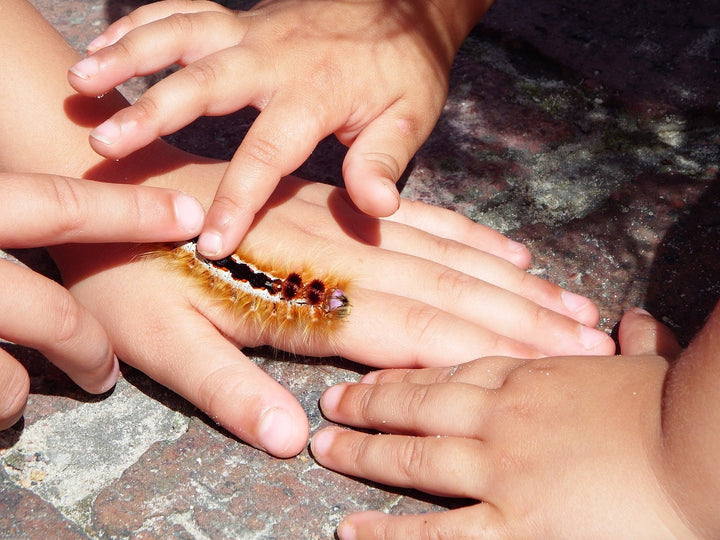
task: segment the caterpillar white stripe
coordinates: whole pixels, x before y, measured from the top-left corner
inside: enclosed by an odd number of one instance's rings
[[[295,332],[308,342],[320,339],[330,342],[337,328],[350,314],[351,304],[345,293],[349,284],[332,277],[321,278],[310,276],[308,271],[281,271],[251,260],[249,255],[239,250],[227,258],[216,260],[207,259],[197,252],[196,239],[179,245],[170,245],[154,253],[167,259],[170,264],[187,275],[204,289],[204,293],[212,299],[222,302],[241,323],[250,323],[265,342],[276,342],[278,337],[290,332]]]

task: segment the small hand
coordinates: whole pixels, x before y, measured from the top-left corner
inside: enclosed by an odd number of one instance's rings
[[[48,175],[0,173],[0,247],[11,248],[46,246],[70,242],[167,241],[184,239],[195,235],[201,227],[204,215],[199,203],[187,195],[155,188],[103,184]],[[0,259],[0,278],[4,285],[0,315],[0,336],[4,339],[37,349],[71,377],[80,386],[90,393],[103,393],[113,386],[118,375],[118,365],[106,333],[96,319],[60,285],[6,259]],[[12,426],[22,415],[29,389],[29,378],[22,365],[0,348],[0,430]]]
[[[527,360],[499,357],[482,358],[458,367],[417,370],[393,370],[368,373],[358,384],[339,385],[328,389],[321,399],[322,412],[331,420],[359,428],[391,433],[374,435],[332,427],[321,430],[312,438],[311,449],[320,463],[339,472],[395,486],[411,488],[445,496],[475,499],[480,503],[445,512],[412,516],[392,516],[372,511],[347,516],[337,532],[341,539],[433,537],[438,538],[668,538],[691,537],[675,506],[666,496],[661,423],[663,387],[669,363],[681,351],[670,332],[644,312],[630,311],[622,319],[619,340],[625,357],[561,357]]]
[[[283,176],[300,166],[320,140],[333,132],[349,149],[342,168],[347,189],[357,207],[371,216],[388,216],[398,209],[399,197],[395,184],[411,158],[433,128],[445,102],[450,65],[463,37],[490,2],[462,3],[451,9],[430,1],[376,0],[330,2],[311,0],[268,0],[246,12],[235,13],[214,3],[201,1],[159,2],[144,6],[113,24],[88,46],[93,54],[70,69],[69,82],[84,95],[99,95],[133,76],[153,73],[176,62],[185,66],[153,86],[131,106],[117,113],[92,132],[91,144],[103,157],[120,158],[152,142],[156,137],[176,131],[201,115],[224,115],[251,104],[261,112],[237,150],[216,193],[199,244],[200,251],[211,258],[225,257],[238,245],[258,212]]]

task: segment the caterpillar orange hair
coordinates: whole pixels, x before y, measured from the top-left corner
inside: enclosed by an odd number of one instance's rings
[[[252,260],[250,255],[239,250],[227,258],[216,260],[207,259],[197,252],[196,239],[179,245],[171,245],[152,253],[153,256],[162,256],[172,265],[201,286],[211,299],[215,299],[228,308],[237,320],[251,325],[261,339],[293,332],[300,336],[307,343],[320,339],[332,344],[332,338],[338,327],[350,314],[351,304],[345,293],[349,284],[335,278],[311,276],[308,271],[284,271]]]

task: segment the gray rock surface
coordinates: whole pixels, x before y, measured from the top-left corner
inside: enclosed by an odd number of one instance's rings
[[[602,326],[609,332],[625,308],[642,304],[673,327],[686,342],[697,331],[719,296],[720,226],[718,175],[720,131],[720,10],[717,1],[668,3],[656,1],[639,3],[617,0],[582,6],[567,0],[501,0],[469,37],[454,65],[448,103],[435,131],[417,155],[405,179],[403,195],[450,207],[528,244],[534,255],[533,272],[593,298],[601,308]],[[274,460],[229,436],[182,399],[127,366],[114,392],[98,398],[85,395],[34,351],[7,345],[28,367],[32,377],[32,393],[23,423],[0,434],[0,538],[330,538],[342,515],[361,508],[395,512],[423,512],[452,505],[453,501],[363,483],[321,469],[306,452],[291,460]],[[354,368],[341,360],[290,358],[272,351],[257,350],[254,359],[291,390],[306,408],[313,430],[324,422],[317,410],[317,398],[329,384],[357,377]],[[33,1],[78,50],[107,24],[139,3],[103,0]],[[202,119],[171,138],[176,144],[207,155],[228,158],[255,114],[246,110],[227,119]],[[338,183],[343,148],[328,139],[300,171],[305,177]],[[52,264],[40,250],[14,253],[32,267],[56,277]],[[129,98],[136,97],[150,81],[144,79],[122,87]]]

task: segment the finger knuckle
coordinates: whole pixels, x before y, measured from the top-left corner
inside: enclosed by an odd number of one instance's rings
[[[227,425],[227,404],[237,396],[247,394],[249,391],[243,378],[238,376],[239,368],[234,365],[213,368],[200,379],[194,392],[192,401],[214,421],[229,428],[238,427]],[[261,416],[261,411],[257,409],[247,410],[246,422],[252,419],[260,420]]]
[[[374,403],[375,405],[379,386],[374,386],[367,391],[361,394],[357,404],[357,408],[362,418],[367,421],[371,421],[376,417]]]
[[[444,268],[437,275],[433,285],[437,294],[444,299],[445,309],[450,310],[456,309],[460,311],[473,308],[469,304],[469,298],[474,298],[479,296],[478,292],[487,292],[491,284],[482,284],[473,276],[451,268]],[[438,245],[437,253],[441,260],[453,260],[452,248],[445,241]],[[488,336],[490,350],[496,350],[501,344],[500,336],[494,334],[492,338]]]
[[[204,91],[209,88],[213,88],[225,78],[217,64],[209,61],[198,61],[189,64],[183,69],[184,73],[196,87]]]
[[[146,6],[140,6],[120,19],[115,23],[117,26],[121,26],[128,28],[134,28],[139,26],[148,22],[147,13],[149,8]],[[166,0],[167,3],[173,0]]]
[[[248,207],[246,204],[240,201],[245,201],[245,198],[236,197],[227,195],[217,194],[213,203],[214,206],[220,207],[229,214],[233,215],[237,215],[247,211]]]
[[[552,328],[558,326],[558,315],[554,312],[540,305],[532,303],[528,313],[527,328]]]
[[[85,198],[80,195],[77,189],[78,185],[65,177],[53,177],[49,185],[53,191],[53,196],[56,202],[56,208],[58,212],[54,230],[55,235],[62,238],[82,228],[89,216],[89,209],[87,204]]]
[[[373,152],[375,153],[368,153],[365,157],[366,161],[375,165],[375,167],[384,173],[384,175],[396,181],[400,178],[406,166],[400,162],[396,157],[388,153]]]
[[[435,237],[431,239],[432,241],[431,248],[435,258],[441,262],[450,261],[458,261],[458,247],[457,242],[443,238]],[[454,229],[462,235],[465,232],[459,228]]]
[[[50,327],[50,335],[53,343],[62,347],[67,346],[71,346],[78,342],[83,334],[83,314],[81,306],[68,294],[61,294],[55,305],[55,311],[52,323]]]
[[[429,385],[422,385],[420,386],[411,386],[404,396],[400,404],[400,411],[403,418],[412,418],[420,412],[425,410],[425,405],[427,404],[429,395]]]
[[[132,47],[132,41],[124,37],[106,47],[99,53],[100,58],[111,59],[116,62],[125,63],[132,60],[136,54]]]
[[[555,404],[560,401],[555,391],[548,391],[548,384],[557,374],[552,368],[541,365],[528,364],[515,370],[508,375],[498,395],[496,410],[502,411],[503,416],[511,417],[517,420],[522,419],[530,420],[545,416],[552,410],[556,410]]]
[[[415,304],[407,308],[405,329],[406,328],[407,335],[411,337],[411,341],[414,345],[415,358],[409,358],[409,367],[418,367],[418,361],[423,351],[427,350],[433,342],[439,339],[442,334],[439,322],[440,312],[437,308],[424,304]]]
[[[425,471],[434,469],[431,463],[427,463],[427,455],[423,441],[425,439],[418,437],[407,437],[399,447],[397,454],[397,465],[399,474],[407,481],[411,481],[412,479],[416,478],[419,471]]]
[[[165,211],[165,207],[161,206],[160,201],[152,200],[147,199],[141,191],[133,189],[124,191],[122,199],[118,198],[116,204],[116,212],[121,210],[123,222],[126,224],[126,231],[134,230],[149,230],[155,225],[157,217],[160,213]]]
[[[438,292],[445,298],[451,299],[451,303],[456,303],[461,301],[463,296],[467,296],[472,289],[475,279],[468,275],[453,269],[446,268],[437,275],[436,286]]]
[[[164,19],[170,33],[180,36],[184,36],[191,35],[193,28],[193,15],[177,11],[176,11]]]
[[[155,121],[160,115],[161,108],[158,102],[151,92],[148,92],[140,97],[128,110],[132,112],[132,120],[140,126],[144,126],[153,125]]]
[[[264,137],[251,137],[245,139],[238,149],[238,155],[247,159],[261,168],[277,170],[277,166],[282,154],[282,150],[279,145]]]

